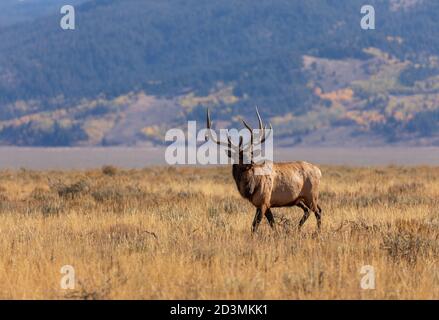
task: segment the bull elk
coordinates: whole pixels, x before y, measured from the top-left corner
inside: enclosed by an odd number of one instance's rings
[[[250,132],[251,141],[247,144],[242,143],[244,137],[240,136],[238,145],[232,143],[231,136],[227,136],[227,142],[215,138],[212,133],[212,125],[209,110],[207,110],[207,129],[206,139],[226,148],[227,157],[238,159],[237,163],[233,163],[232,174],[238,190],[242,197],[250,201],[256,208],[256,213],[252,225],[252,233],[256,232],[263,216],[267,218],[269,225],[274,229],[275,223],[271,208],[282,207],[299,207],[305,212],[298,225],[299,230],[308,218],[311,210],[315,214],[318,230],[320,230],[322,210],[318,203],[318,190],[321,177],[321,171],[317,166],[303,161],[283,163],[275,163],[267,160],[262,163],[255,163],[253,157],[253,145],[263,144],[267,138],[266,131],[257,108],[256,109],[259,125],[258,141],[254,141],[253,129],[242,119],[243,124]],[[270,124],[270,130],[268,134],[271,134],[272,128]]]

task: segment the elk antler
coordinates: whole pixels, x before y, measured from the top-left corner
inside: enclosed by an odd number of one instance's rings
[[[238,147],[234,144],[233,144],[229,135],[227,135],[227,142],[224,142],[215,138],[212,133],[212,122],[210,118],[210,112],[207,108],[207,118],[206,116],[207,129],[208,129],[205,137],[206,141],[211,140],[218,145],[227,147],[229,150],[232,149],[236,151],[240,151],[240,150],[244,151],[249,150],[253,153],[253,146],[255,145],[253,139],[253,130],[242,118],[241,120],[246,128],[250,131],[250,143],[246,145],[245,150],[242,149],[243,143],[243,136],[240,136]],[[257,145],[261,144],[265,142],[267,137],[271,134],[272,130],[272,126],[270,122],[270,131],[268,135],[266,135],[267,126],[264,127],[262,120],[257,107],[256,108],[256,113],[258,118],[259,128],[259,135]]]
[[[265,126],[264,128],[262,120],[257,107],[256,108],[256,113],[258,118],[259,128],[260,133],[259,134],[259,140],[257,143],[257,144],[261,144],[265,142],[267,137],[271,134],[272,130],[272,126],[270,122],[270,130],[268,136],[266,134],[267,127]],[[246,120],[241,119],[241,120],[246,128],[250,131],[251,140],[251,144],[249,145],[254,145],[253,142],[253,129],[244,121]]]
[[[240,135],[239,145],[237,146],[233,144],[229,135],[227,135],[227,138],[228,142],[226,143],[219,140],[213,137],[212,132],[212,122],[210,118],[210,113],[208,108],[207,111],[207,120],[206,118],[207,124],[207,133],[205,138],[207,142],[208,139],[212,140],[215,143],[221,146],[224,146],[230,149],[231,148],[238,150],[242,145],[243,141],[243,137],[241,136]]]

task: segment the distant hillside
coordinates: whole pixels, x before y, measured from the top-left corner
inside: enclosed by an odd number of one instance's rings
[[[438,144],[439,98],[439,39],[432,30],[438,30],[439,2],[431,0],[406,0],[368,1],[375,6],[377,17],[377,30],[365,31],[360,28],[362,0],[331,1],[243,0],[204,1],[194,0],[101,0],[87,2],[77,7],[77,31],[64,31],[59,28],[60,15],[56,13],[35,21],[0,30],[0,143],[18,145],[98,145],[162,143],[164,131],[173,126],[182,126],[187,119],[203,120],[206,106],[210,106],[221,125],[238,125],[238,115],[253,116],[254,105],[259,105],[263,116],[273,122],[278,143],[287,144],[336,145],[345,144]]]

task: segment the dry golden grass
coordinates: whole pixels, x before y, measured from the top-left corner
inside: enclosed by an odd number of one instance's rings
[[[364,168],[324,167],[320,201],[324,211],[322,233],[316,234],[314,217],[310,217],[301,233],[296,230],[302,211],[297,208],[274,209],[278,232],[272,232],[265,220],[255,237],[249,232],[255,209],[238,195],[231,177],[230,168],[150,168],[142,170],[124,170],[108,167],[102,170],[62,172],[0,171],[0,298],[56,299],[63,298],[94,299],[216,299],[346,299],[402,298],[439,299],[439,293],[439,168],[429,167],[410,168],[406,167]],[[362,265],[372,265],[376,272],[376,290],[360,290],[361,270]],[[62,290],[60,268],[65,265],[73,265],[76,273],[76,289]]]

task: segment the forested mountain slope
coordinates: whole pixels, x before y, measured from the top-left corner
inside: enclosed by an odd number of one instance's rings
[[[238,115],[253,116],[253,105],[259,105],[263,116],[273,122],[277,140],[284,144],[320,144],[324,145],[355,144],[438,144],[439,39],[436,35],[439,25],[439,2],[431,0],[384,0],[368,1],[376,10],[376,30],[361,30],[360,25],[362,0],[259,1],[243,0],[204,1],[196,0],[100,0],[86,2],[76,7],[76,30],[64,31],[59,26],[60,14],[55,13],[34,21],[0,29],[0,142],[4,144],[27,145],[110,145],[115,144],[162,143],[165,130],[173,126],[183,126],[187,119],[203,120],[205,107],[209,106],[223,125],[238,125]]]

